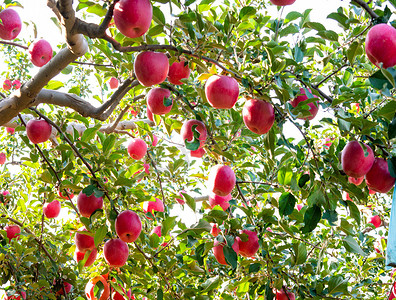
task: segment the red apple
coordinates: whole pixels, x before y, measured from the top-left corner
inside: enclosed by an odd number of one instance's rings
[[[0,165],[1,165],[5,164],[6,160],[6,156],[4,152],[1,152],[0,155]]]
[[[153,215],[154,211],[160,212],[164,212],[164,206],[163,201],[155,197],[156,201],[148,201],[144,202],[143,207],[144,213],[151,212]]]
[[[89,280],[85,288],[85,295],[89,300],[107,300],[110,295],[110,290],[109,285],[106,280],[103,276],[96,276],[96,277]],[[102,294],[101,294],[99,299],[96,296],[95,298],[94,289],[98,281],[99,281],[103,284],[103,289]]]
[[[2,192],[2,195],[5,196],[9,195],[11,193],[7,190],[6,190]]]
[[[276,294],[276,300],[295,300],[295,296],[294,293],[290,292],[285,292],[283,288],[281,291],[277,291]]]
[[[301,88],[300,89],[300,95],[297,96],[297,97],[290,101],[290,105],[291,103],[292,107],[296,107],[298,106],[301,101],[303,103],[299,105],[304,105],[305,103],[304,101],[308,100],[308,96],[306,94],[305,89]],[[309,109],[310,115],[305,117],[304,117],[298,119],[308,120],[312,120],[317,115],[319,108],[319,106],[318,101],[317,101],[306,104],[311,108]],[[316,94],[315,96],[314,94],[314,98],[317,98]],[[309,89],[307,90],[310,92],[311,92]]]
[[[374,162],[371,168],[368,172],[365,177],[367,186],[372,190],[381,193],[386,193],[390,191],[395,184],[395,178],[391,176],[388,167],[387,160],[380,158],[375,158]]]
[[[61,205],[59,201],[57,200],[55,200],[49,203],[45,203],[44,207],[43,208],[43,212],[46,218],[54,218],[58,217],[59,214],[61,209]]]
[[[184,201],[182,193],[186,193],[185,189],[184,191],[183,189],[180,193],[179,191],[180,198],[176,198],[176,200],[179,204],[184,205],[185,203],[185,201]]]
[[[88,196],[81,191],[77,198],[77,207],[80,213],[83,217],[85,217],[89,218],[95,210],[104,208],[103,207],[103,198],[101,197],[97,197],[93,194],[89,196]]]
[[[118,292],[116,290],[112,295],[112,299],[115,300],[123,300],[134,299],[136,298],[132,298],[131,291],[130,289],[126,294],[127,299]],[[123,287],[122,289],[125,295],[125,290]]]
[[[129,243],[134,242],[139,236],[141,232],[142,225],[141,221],[139,217],[135,212],[130,210],[126,210],[119,214],[116,219],[115,224],[115,229],[117,234],[122,241]]]
[[[220,264],[227,265],[223,249],[225,245],[225,242],[221,243],[215,239],[214,246],[212,249],[214,255],[216,259]],[[238,255],[239,251],[239,244],[237,239],[235,239],[233,245],[232,244],[232,248]]]
[[[19,291],[19,292],[11,296],[8,296],[4,299],[7,300],[17,300],[26,299],[26,292],[22,291]]]
[[[207,181],[208,189],[211,192],[219,196],[226,196],[230,194],[236,183],[236,178],[233,170],[228,166],[219,164],[211,168],[211,170]]]
[[[149,174],[150,173],[149,168],[150,168],[149,164],[144,164],[144,170],[146,174]]]
[[[147,151],[147,144],[140,138],[133,138],[129,143],[127,149],[127,151],[130,157],[136,160],[140,160],[141,159],[146,155]]]
[[[213,208],[217,205],[219,205],[225,212],[229,207],[230,206],[229,202],[232,198],[231,194],[229,194],[223,197],[215,194],[210,194],[209,197],[209,205]]]
[[[171,95],[170,90],[162,88],[154,88],[149,91],[147,95],[147,105],[150,110],[153,114],[162,115],[169,113],[172,108],[173,103],[173,99],[169,96]]]
[[[89,251],[94,249],[95,248],[94,239],[92,236],[81,233],[82,232],[88,232],[85,228],[81,228],[76,232],[75,237],[75,243],[78,250],[78,251],[83,252]]]
[[[268,132],[271,128],[275,120],[275,116],[273,106],[269,103],[261,100],[255,99],[249,99],[245,104],[242,111],[243,120],[247,128],[253,132],[257,134],[264,134]]]
[[[176,85],[182,85],[183,83],[180,79],[185,79],[189,77],[191,72],[191,71],[188,66],[188,63],[182,58],[180,62],[173,62],[171,66],[169,68],[168,77],[168,81],[173,84]]]
[[[155,226],[151,232],[151,236],[153,234],[157,234],[159,238],[160,237],[162,236],[161,229],[162,231],[162,227],[160,224],[159,226]]]
[[[393,67],[396,63],[396,30],[393,26],[386,24],[382,23],[374,26],[370,29],[366,37],[365,46],[366,55],[373,64],[379,67],[382,62],[382,68],[386,68]]]
[[[271,3],[278,6],[285,6],[293,4],[296,0],[270,0]]]
[[[249,230],[244,230],[241,232],[248,235],[248,240],[244,242],[241,240],[239,240],[239,254],[240,254],[245,257],[251,257],[255,255],[259,249],[259,246],[257,233]]]
[[[326,138],[323,144],[324,147],[329,148],[331,146],[332,142],[330,138]]]
[[[341,162],[343,170],[348,176],[358,178],[366,175],[372,166],[374,162],[374,154],[371,148],[364,144],[366,148],[366,154],[362,147],[363,147],[358,141],[350,141],[344,148],[341,154]]]
[[[141,36],[146,33],[149,28],[151,24],[152,18],[152,6],[150,0],[121,0],[115,5],[114,12],[114,21],[115,25],[120,32],[124,35],[131,38],[136,38]]]
[[[109,85],[110,89],[116,89],[118,87],[119,83],[118,79],[114,77],[112,77],[109,81]]]
[[[189,120],[185,122],[184,122],[181,128],[180,133],[181,136],[184,142],[189,141],[187,142],[192,142],[194,139],[194,133],[196,133],[197,131],[199,135],[198,139],[200,143],[199,148],[201,148],[204,146],[207,136],[207,132],[205,124],[203,122],[196,120]],[[193,126],[194,128],[194,132],[193,131]]]
[[[29,49],[30,59],[35,66],[40,67],[41,67],[46,64],[51,60],[53,53],[52,48],[48,41],[47,41],[43,39],[33,42],[29,47]]]
[[[147,105],[146,114],[147,112],[147,117],[150,121],[154,122],[153,114],[152,113],[148,107]]]
[[[12,83],[13,88],[17,90],[18,89],[21,87],[21,82],[18,80],[14,80]]]
[[[364,178],[364,176],[358,178],[352,177],[348,177],[348,181],[351,183],[356,185],[357,186],[358,186],[363,182]]]
[[[10,241],[14,238],[15,238],[19,239],[19,235],[21,232],[21,230],[19,226],[17,225],[7,225],[9,226],[5,226],[4,231],[5,229],[7,237]]]
[[[74,198],[74,194],[68,189],[67,190],[69,196],[69,197],[68,197],[65,191],[63,190],[58,190],[58,193],[59,197],[64,199],[69,200],[69,198],[70,196],[70,199],[73,199]]]
[[[165,53],[157,52],[147,51],[139,53],[137,56],[134,63],[134,72],[139,82],[144,86],[148,87],[157,84],[162,83],[166,78],[168,73],[169,67],[169,61]]]
[[[64,288],[60,288],[56,293],[58,295],[64,295],[64,290],[66,294],[70,293],[71,289],[72,289],[72,285],[69,283],[65,281],[63,281]],[[53,285],[56,285],[56,281],[54,278]]]
[[[303,204],[297,204],[297,210],[300,211],[301,211],[301,210],[303,206]]]
[[[84,259],[84,258],[87,252],[89,255],[84,265],[84,267],[88,267],[92,265],[96,259],[97,255],[97,249],[95,248],[91,249],[93,250],[89,250],[85,252],[83,252],[76,250],[75,255],[75,260],[78,262]]]
[[[372,216],[370,219],[369,223],[372,223],[376,229],[377,228],[380,227],[382,223],[381,217],[378,215],[374,215],[376,216]]]
[[[118,238],[116,239],[111,239],[107,241],[104,245],[103,251],[104,255],[106,261],[110,267],[122,267],[127,261],[129,254],[129,249],[127,243]]]
[[[158,140],[159,141],[157,136],[153,134],[152,145],[154,147],[158,144]]]
[[[8,79],[6,79],[3,84],[3,89],[6,90],[10,90],[12,86],[12,84],[10,80]]]
[[[212,75],[206,82],[205,87],[205,91],[206,97],[210,105],[215,108],[222,109],[229,109],[233,107],[238,99],[239,93],[239,89],[238,82],[234,78],[223,75]]]
[[[213,224],[211,231],[212,232],[210,232],[213,237],[219,236],[218,235],[221,231],[217,226],[217,224]]]
[[[192,151],[194,150],[190,150],[190,153],[191,157],[201,158],[206,152],[204,148],[199,148],[199,149]]]
[[[12,134],[16,133],[15,132],[15,128],[7,127],[6,128],[7,133]]]
[[[14,10],[10,8],[9,8],[2,10],[0,13],[0,38],[6,40],[12,40],[16,38],[19,34],[21,30],[22,26],[22,23],[18,13]]]
[[[352,201],[352,200],[349,195],[350,194],[345,191],[344,190],[342,196],[343,200],[348,201],[346,200]]]
[[[50,136],[52,131],[52,127],[51,126],[47,121],[43,120],[30,119],[26,125],[26,132],[29,139],[33,144],[37,144],[42,143],[48,140]]]
[[[376,191],[374,191],[369,188],[369,194],[371,194],[371,195],[376,193]]]

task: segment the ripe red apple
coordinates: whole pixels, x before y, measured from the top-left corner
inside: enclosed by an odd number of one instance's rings
[[[41,67],[46,64],[51,60],[53,53],[52,48],[48,41],[44,40],[43,38],[32,43],[29,47],[29,49],[30,59],[35,66],[40,67]]]
[[[297,204],[297,210],[300,211],[301,211],[301,210],[303,206],[303,204]]]
[[[201,158],[206,152],[204,148],[200,148],[194,151],[192,150],[190,150],[190,152],[191,157]]]
[[[373,190],[369,188],[369,194],[371,195],[376,193],[376,191],[373,191]]]
[[[249,99],[245,104],[242,111],[243,120],[247,128],[253,132],[257,134],[264,134],[268,132],[271,128],[275,120],[275,116],[273,106],[269,103],[261,100],[255,99]]]
[[[132,299],[131,289],[126,293],[125,294],[125,290],[126,289],[122,288],[123,291],[127,298],[126,298],[119,293],[120,292],[115,291],[112,295],[112,299],[115,300],[121,300],[136,299],[133,297]]]
[[[167,57],[164,53],[158,52],[147,51],[139,53],[137,56],[134,63],[134,72],[139,82],[144,86],[148,87],[157,84],[162,83],[166,78],[168,73],[169,67],[169,61]]]
[[[5,164],[6,160],[6,156],[4,152],[1,152],[0,155],[0,165],[1,165]]]
[[[181,128],[180,133],[181,136],[184,142],[189,141],[187,142],[192,142],[194,139],[194,133],[196,133],[197,131],[199,135],[198,139],[200,143],[199,148],[203,147],[206,141],[207,136],[207,132],[205,124],[203,122],[196,120],[189,120],[185,122],[184,122]],[[193,131],[193,125],[194,127],[194,132]]]
[[[33,144],[37,144],[42,143],[48,140],[50,136],[52,131],[52,127],[51,126],[47,121],[43,120],[30,119],[26,125],[26,132],[29,139]]]
[[[387,161],[384,159],[376,157],[371,168],[368,172],[365,177],[367,186],[372,190],[381,193],[386,193],[390,191],[395,184],[395,179],[390,174],[388,167]]]
[[[188,63],[182,58],[180,62],[173,62],[171,66],[169,68],[168,77],[168,81],[173,84],[176,85],[182,85],[183,83],[180,79],[185,79],[189,77],[191,72],[191,71],[188,66]]]
[[[114,77],[112,77],[109,81],[109,85],[110,89],[116,89],[118,87],[119,83],[118,79]]]
[[[10,80],[8,79],[6,79],[3,84],[3,89],[6,90],[10,90],[12,86],[12,84]]]
[[[242,233],[244,233],[248,235],[248,240],[244,242],[241,240],[239,240],[239,254],[240,254],[245,257],[251,257],[255,255],[259,249],[259,246],[257,233],[249,230],[243,230]]]
[[[152,142],[152,146],[154,147],[158,144],[158,140],[159,141],[157,136],[153,134],[152,137],[153,135]]]
[[[4,231],[5,229],[7,237],[10,241],[14,238],[20,239],[19,238],[19,234],[21,233],[21,229],[20,229],[19,225],[7,225],[9,226],[5,226]]]
[[[15,10],[9,8],[2,10],[0,13],[0,38],[6,40],[12,40],[16,38],[19,34],[21,30],[22,26],[22,23],[18,13]]]
[[[230,194],[236,183],[236,178],[233,170],[228,166],[219,164],[211,168],[211,170],[207,180],[208,190],[213,193],[219,196],[226,196]]]
[[[157,234],[159,238],[160,237],[162,236],[162,235],[161,231],[162,227],[160,224],[159,226],[155,226],[151,232],[151,236],[153,234]]]
[[[209,197],[209,205],[213,208],[217,205],[219,205],[225,212],[229,207],[230,206],[229,202],[232,198],[231,194],[229,194],[223,197],[215,194],[210,194]]]
[[[222,109],[229,109],[233,107],[238,100],[239,92],[239,87],[238,83],[234,78],[223,75],[212,75],[206,82],[205,87],[205,91],[206,97],[210,105],[215,108]]]
[[[80,213],[83,217],[85,217],[89,218],[95,210],[104,208],[103,207],[103,198],[101,197],[97,197],[93,194],[90,196],[88,196],[81,191],[77,198],[77,207]]]
[[[59,197],[64,199],[69,200],[69,198],[70,196],[70,199],[73,199],[74,198],[74,194],[72,193],[70,189],[67,189],[68,194],[69,196],[69,197],[67,195],[65,191],[61,190],[58,190],[58,193]]]
[[[373,64],[379,67],[382,62],[382,68],[386,68],[393,67],[396,63],[396,30],[393,26],[386,24],[382,23],[374,26],[370,29],[366,37],[365,46],[366,55]]]
[[[220,243],[219,241],[215,240],[214,242],[214,246],[212,249],[214,255],[216,259],[220,264],[227,265],[223,249],[225,245],[225,243]],[[237,239],[235,239],[232,248],[238,255],[239,252],[239,243]]]
[[[285,6],[293,4],[296,0],[270,0],[271,3],[278,6]]]
[[[133,138],[129,143],[127,149],[127,151],[130,157],[136,160],[140,160],[141,159],[146,155],[147,151],[147,144],[140,138]]]
[[[141,232],[142,226],[141,221],[139,217],[135,212],[130,210],[127,210],[120,213],[117,217],[115,223],[115,229],[117,234],[122,241],[129,243],[134,242],[139,236]]]
[[[114,21],[115,25],[120,32],[124,35],[131,38],[136,38],[141,36],[146,33],[149,28],[151,24],[152,18],[152,6],[150,0],[121,0],[115,5],[114,12]]]
[[[6,128],[7,133],[12,134],[16,133],[15,132],[15,128],[7,127]]]
[[[374,162],[374,154],[371,148],[364,144],[366,148],[367,156],[366,156],[361,144],[357,141],[351,141],[346,145],[342,151],[341,156],[341,162],[343,170],[348,176],[358,178],[366,175],[372,166]]]
[[[363,182],[364,178],[364,176],[358,178],[352,177],[348,177],[348,181],[351,183],[356,185],[357,186],[358,186]]]
[[[146,174],[149,174],[150,173],[149,168],[150,168],[149,164],[144,164],[144,169]]]
[[[7,300],[17,300],[26,299],[26,292],[22,291],[19,291],[19,292],[11,296],[8,296],[4,299]]]
[[[147,117],[150,121],[154,122],[154,120],[153,115],[148,106],[147,105],[146,114],[147,112]]]
[[[295,300],[295,296],[294,293],[290,292],[287,292],[287,293],[282,289],[281,291],[277,291],[276,294],[276,300]]]
[[[381,217],[378,215],[374,215],[376,216],[372,216],[370,219],[369,223],[372,223],[376,229],[377,228],[380,227],[382,223]]]
[[[122,267],[126,262],[128,258],[129,254],[129,249],[127,243],[126,243],[120,239],[116,238],[118,239],[111,239],[107,241],[104,245],[103,251],[106,262],[108,263],[110,267]]]
[[[59,214],[61,209],[61,203],[57,200],[55,200],[49,203],[45,203],[44,207],[43,208],[43,212],[46,218],[54,218],[58,217]]]
[[[75,260],[78,262],[84,259],[86,253],[89,253],[89,255],[84,265],[84,267],[88,267],[92,265],[96,259],[97,255],[97,249],[95,248],[91,249],[93,250],[89,250],[85,252],[78,251],[77,249],[75,252]]]
[[[12,87],[17,90],[18,89],[21,87],[21,82],[18,80],[14,80],[12,83]]]
[[[97,276],[94,278],[90,279],[86,285],[85,290],[85,296],[90,300],[107,300],[110,295],[110,289],[106,279],[102,276]],[[94,290],[95,286],[99,280],[101,282],[103,286],[103,290],[101,295],[99,299],[95,297]]]
[[[69,283],[65,281],[63,281],[63,284],[64,288],[60,288],[56,293],[58,295],[64,295],[64,290],[66,294],[70,293],[71,289],[72,289],[72,285]],[[54,278],[53,285],[56,285],[56,281]]]
[[[150,110],[153,114],[162,115],[169,113],[171,111],[173,104],[173,100],[170,96],[171,94],[169,89],[161,88],[153,88],[148,92],[147,97],[147,105]]]
[[[164,206],[163,201],[155,197],[156,201],[148,201],[144,202],[143,207],[143,209],[145,213],[150,212],[153,214],[155,212],[153,211],[162,212],[164,211]]]
[[[213,224],[211,231],[212,232],[210,232],[213,237],[219,236],[218,235],[221,231],[217,226],[217,224]]]
[[[301,88],[300,89],[300,95],[297,96],[297,97],[290,101],[290,105],[291,103],[292,107],[297,107],[301,101],[303,103],[299,105],[303,105],[304,103],[304,101],[308,100],[308,96],[306,94],[305,89]],[[310,116],[308,116],[300,118],[298,119],[308,120],[312,120],[317,114],[319,109],[319,105],[317,100],[316,102],[312,102],[307,104],[310,108],[309,110],[310,114]],[[314,98],[317,98],[316,94],[315,96],[314,94]],[[309,92],[312,92],[309,90],[308,88]]]
[[[94,249],[95,248],[94,239],[92,236],[81,233],[82,232],[88,232],[85,228],[81,228],[76,232],[75,237],[75,243],[78,250],[78,251],[83,252],[89,251]]]

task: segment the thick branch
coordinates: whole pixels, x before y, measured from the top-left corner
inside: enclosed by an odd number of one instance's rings
[[[369,15],[370,15],[372,19],[376,19],[380,17],[368,6],[368,4],[363,0],[351,0],[352,3],[355,3],[360,6],[365,10],[366,10]]]

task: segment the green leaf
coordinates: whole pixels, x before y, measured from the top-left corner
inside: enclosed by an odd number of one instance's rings
[[[173,99],[171,97],[167,98],[169,97],[164,97],[163,102],[164,106],[167,107],[172,106],[173,102]]]
[[[220,285],[221,281],[219,276],[215,276],[215,277],[207,279],[201,286],[202,286],[203,290],[200,291],[201,294],[206,293],[211,291],[215,289]]]
[[[54,80],[50,80],[52,81],[49,81],[47,85],[46,84],[45,88],[51,90],[56,90],[62,87],[64,87],[64,86],[63,82]]]
[[[159,300],[163,300],[163,291],[160,287],[157,291],[157,298],[155,299]]]
[[[305,224],[303,228],[301,228],[302,233],[308,233],[313,231],[316,227],[320,220],[321,220],[322,212],[320,207],[316,205],[312,205],[314,206],[308,208],[305,213],[304,216],[304,222]]]
[[[246,6],[242,8],[239,14],[239,18],[240,20],[247,19],[247,18],[256,14],[256,9],[254,7],[248,6]]]
[[[378,90],[381,90],[385,88],[388,89],[392,89],[393,85],[392,86],[392,82],[396,81],[394,79],[391,83],[388,79],[384,74],[382,70],[379,70],[373,74],[369,77],[369,81],[372,87]],[[392,78],[395,78],[396,74],[396,70],[390,68],[386,70],[390,73],[390,74]]]
[[[90,141],[95,136],[97,132],[100,128],[102,125],[99,123],[93,127],[89,128],[86,129],[83,134],[81,138],[81,141],[86,142]]]
[[[102,226],[97,229],[96,229],[94,237],[94,242],[96,247],[98,247],[102,242],[107,233],[108,228],[107,227],[106,225],[102,225]]]
[[[350,211],[351,217],[355,219],[358,224],[360,225],[361,220],[360,215],[360,211],[359,209],[353,201],[346,201],[346,202],[348,206]]]
[[[96,189],[97,188],[93,185],[89,185],[85,187],[82,191],[85,195],[89,197],[90,196],[93,194]]]
[[[352,236],[348,235],[348,236],[344,238],[343,243],[346,250],[352,253],[356,253],[362,255],[362,256],[366,256],[366,254],[361,248]]]
[[[396,84],[395,85],[395,80],[390,71],[386,69],[382,69],[382,67],[380,70],[384,76],[392,86],[394,88]]]
[[[281,216],[287,216],[291,214],[293,212],[296,201],[296,198],[290,193],[284,193],[280,196],[279,201],[279,212]]]
[[[388,158],[387,162],[389,171],[391,176],[395,178],[396,178],[396,156],[395,156]]]
[[[173,216],[171,217],[167,217],[162,223],[161,232],[162,236],[164,236],[168,235],[169,231],[175,227],[176,221],[177,216]]]
[[[329,281],[328,284],[328,288],[329,294],[333,294],[342,292],[343,293],[348,293],[348,279],[344,280],[341,276],[332,276]]]
[[[201,219],[197,222],[199,223],[194,224],[191,228],[187,229],[190,231],[194,231],[199,234],[203,232],[210,232],[212,227],[210,224],[210,223],[203,219]]]
[[[395,114],[392,121],[391,122],[388,127],[388,138],[391,139],[396,138],[396,114]]]
[[[160,25],[164,25],[166,24],[166,20],[164,15],[162,11],[157,7],[153,6],[153,19],[156,23]]]
[[[99,16],[100,17],[102,17],[106,15],[107,10],[102,7],[102,6],[98,4],[95,4],[88,7],[87,12],[95,14]]]
[[[357,56],[360,45],[360,43],[355,41],[349,47],[346,54],[347,54],[347,58],[351,65],[352,64],[353,64],[356,57]]]
[[[194,138],[190,143],[186,138],[185,141],[185,145],[188,150],[194,151],[198,149],[200,145],[200,139],[199,141],[200,133],[197,129],[198,125],[193,125],[191,130],[192,130]]]
[[[227,263],[234,269],[236,269],[237,265],[237,254],[232,247],[228,246],[228,244],[225,244],[223,248],[223,252]]]
[[[186,193],[183,192],[181,193],[184,198],[185,199],[188,206],[195,212],[196,208],[196,202],[194,198],[190,196]]]
[[[301,188],[303,188],[308,181],[310,180],[310,176],[308,174],[304,174],[299,178],[298,182],[298,186]]]
[[[105,140],[103,143],[103,148],[102,150],[105,155],[108,155],[110,151],[113,147],[115,144],[116,140],[116,136],[112,134],[110,134]]]
[[[307,251],[306,247],[304,243],[298,243],[300,244],[295,243],[294,245],[293,243],[293,247],[295,258],[295,265],[299,265],[305,263],[307,258]]]

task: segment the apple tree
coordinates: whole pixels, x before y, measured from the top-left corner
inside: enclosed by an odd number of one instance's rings
[[[381,299],[396,297],[390,267],[396,266],[396,261],[385,261],[392,192],[396,175],[396,104],[394,96],[396,84],[396,30],[391,18],[396,1],[343,1],[337,10],[328,10],[327,19],[317,21],[307,0],[232,1],[194,0],[57,0],[35,1],[43,13],[25,21],[22,17],[29,1],[2,0],[0,15],[0,45],[2,86],[0,90],[0,166],[0,296],[9,299]],[[45,18],[48,25],[59,27],[59,35],[37,39],[37,23]],[[329,29],[329,22],[338,26]]]

